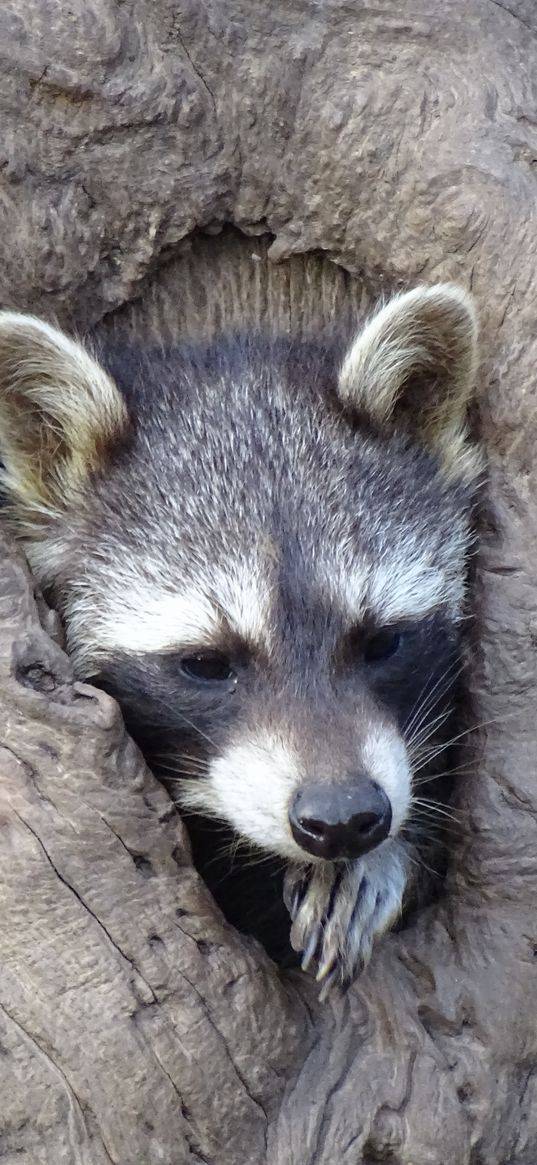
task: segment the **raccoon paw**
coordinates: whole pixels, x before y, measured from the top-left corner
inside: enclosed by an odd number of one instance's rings
[[[408,856],[399,842],[389,840],[362,859],[347,863],[326,863],[311,867],[307,873],[298,869],[290,869],[286,876],[284,898],[292,919],[291,944],[295,950],[303,953],[301,969],[306,970],[314,961],[317,965],[316,981],[323,982],[320,998],[325,998],[332,984],[346,986],[363,970],[369,961],[374,943],[395,921],[401,912],[408,871]]]

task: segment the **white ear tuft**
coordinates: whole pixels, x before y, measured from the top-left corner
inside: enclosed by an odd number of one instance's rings
[[[0,314],[0,435],[1,487],[17,516],[29,522],[38,520],[38,515],[64,508],[91,470],[99,466],[108,447],[121,438],[128,428],[128,415],[125,402],[113,381],[83,346],[49,324],[30,315],[4,312]]]
[[[479,459],[467,440],[466,413],[475,383],[478,363],[476,314],[471,297],[459,287],[449,284],[440,284],[429,288],[421,287],[394,297],[373,316],[352,344],[344,360],[339,377],[339,394],[342,401],[363,412],[381,426],[390,425],[412,432],[421,442],[436,451],[449,474],[469,479],[476,475]]]

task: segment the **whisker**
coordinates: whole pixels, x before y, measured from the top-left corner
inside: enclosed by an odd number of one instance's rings
[[[480,722],[470,726],[448,740],[443,742],[427,751],[420,759],[420,763],[415,766],[414,772],[418,772],[443,752],[470,734],[484,728],[495,724],[502,723],[509,718],[509,713],[507,716],[490,718],[492,719]],[[510,715],[514,716],[518,713],[514,712]]]
[[[419,837],[420,841],[431,839],[435,849],[440,844],[449,851],[450,847],[449,843],[455,839],[459,839],[463,831],[463,827],[462,823],[452,824],[436,821],[429,817],[421,817],[417,816],[411,820],[415,830],[419,830]]]
[[[459,836],[464,829],[464,823],[463,821],[440,817],[426,811],[418,811],[411,815],[409,819],[409,823],[420,830],[434,829],[436,836],[440,833]]]
[[[452,806],[439,805],[433,801],[427,799],[415,798],[412,801],[412,809],[415,805],[420,809],[430,811],[435,815],[442,816],[448,819],[459,822],[463,820],[465,815],[462,811],[458,811]]]
[[[433,878],[437,879],[440,877],[439,872],[434,870],[425,863],[422,858],[417,855],[414,858],[407,850],[407,856],[410,862],[414,865],[419,869],[423,869],[433,877]]]
[[[198,763],[203,764],[207,763],[205,755],[200,755],[188,751],[183,751],[176,747],[165,752],[152,751],[151,755],[154,761],[176,763],[179,758],[186,758],[193,763]]]
[[[209,744],[211,748],[216,750],[217,748],[216,742],[212,739],[182,712],[177,713],[185,723],[199,736]]]
[[[427,682],[423,687],[403,728],[403,733],[411,738],[414,731],[419,728],[426,714],[437,704],[443,693],[439,693],[431,707],[431,701],[441,684],[446,684],[444,691],[454,684],[463,670],[463,665],[459,660],[452,662],[438,678],[431,689],[427,693]],[[454,675],[449,675],[454,669]]]
[[[191,730],[210,745],[212,749],[217,750],[216,742],[213,740],[182,711],[175,709],[174,714],[180,718]],[[169,716],[170,709],[169,704],[161,698],[154,696],[152,699],[156,706],[162,708]],[[168,730],[171,726],[167,723]]]
[[[451,855],[454,847],[461,839],[462,831],[454,828],[442,828],[442,830],[432,827],[430,822],[424,821],[416,823],[419,830],[419,841],[421,846],[432,846],[435,855]],[[405,837],[415,848],[417,837],[408,832]],[[440,870],[434,871],[425,866],[429,873],[434,873],[437,878],[444,878]]]
[[[155,767],[161,772],[180,775],[186,775],[186,774],[203,776],[207,774],[208,770],[207,763],[197,765],[191,764],[188,759],[180,760],[175,764],[168,764],[164,762],[155,761],[154,758],[150,758]]]
[[[442,673],[441,677],[435,683],[430,691],[427,690],[427,681],[422,687],[408,717],[403,726],[403,732],[411,735],[416,719],[421,713],[424,706],[426,706],[438,686],[438,684],[444,680],[446,673]]]
[[[440,714],[421,728],[417,735],[407,741],[407,747],[410,755],[414,754],[417,755],[430,738],[437,732],[453,713],[453,706],[450,706]]]
[[[445,769],[440,772],[424,776],[416,780],[415,775],[425,766],[420,766],[413,770],[413,778],[412,782],[413,788],[418,789],[423,786],[446,777],[468,775],[474,775],[476,771],[476,765],[462,764],[459,766],[455,766],[449,769]]]
[[[285,868],[285,861],[276,858],[273,854],[254,850],[246,840],[236,835],[228,845],[223,847],[205,864],[205,868],[209,869],[222,859],[230,859],[230,864],[224,876],[233,872],[235,859],[241,853],[242,868],[250,868],[268,865],[282,872]]]
[[[206,758],[193,755],[178,748],[173,754],[169,754],[167,757],[161,756],[152,752],[151,754],[153,762],[173,767],[180,763],[188,763],[195,767],[206,766],[208,762]]]
[[[444,676],[442,685],[436,685],[423,702],[419,705],[411,722],[405,725],[404,730],[405,734],[409,740],[414,740],[419,736],[422,729],[427,727],[434,713],[444,699],[449,695],[451,705],[451,697],[455,676]],[[439,714],[443,714],[443,708]]]
[[[442,753],[470,734],[492,724],[500,722],[498,718],[471,726],[452,737],[448,740],[430,749],[420,758],[420,762],[416,767],[415,772],[419,771]]]
[[[182,784],[186,781],[192,781],[198,784],[205,780],[205,774],[185,768],[176,770],[173,772],[164,772],[156,769],[157,776],[164,782],[171,785],[175,785]]]

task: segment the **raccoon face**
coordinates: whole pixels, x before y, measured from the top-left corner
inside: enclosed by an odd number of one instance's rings
[[[189,350],[105,352],[99,362],[78,344],[34,317],[0,314],[0,448],[7,519],[23,542],[36,577],[65,620],[68,644],[79,677],[93,680],[119,699],[130,731],[184,808],[223,822],[255,846],[295,863],[357,858],[403,830],[412,808],[412,773],[427,743],[448,719],[458,660],[477,456],[467,437],[465,416],[476,368],[476,328],[470,300],[459,289],[444,285],[403,294],[383,307],[348,347],[238,336]]]

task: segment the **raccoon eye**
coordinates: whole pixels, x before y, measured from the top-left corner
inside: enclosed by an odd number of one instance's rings
[[[189,678],[208,683],[228,681],[235,678],[235,673],[230,662],[226,657],[215,652],[192,653],[183,657],[180,663],[180,668],[183,674]]]
[[[363,647],[364,658],[366,662],[382,662],[387,660],[395,654],[400,646],[401,638],[401,633],[390,628],[385,628],[369,636],[366,640]]]

